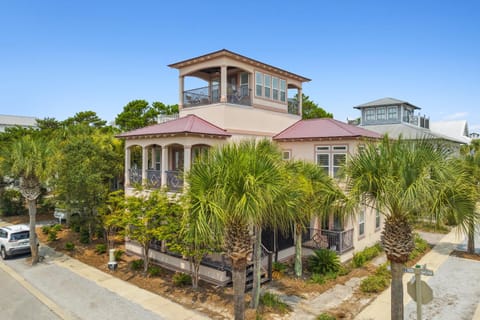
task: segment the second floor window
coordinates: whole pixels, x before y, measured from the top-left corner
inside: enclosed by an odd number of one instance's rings
[[[359,214],[359,237],[361,237],[365,235],[365,210],[366,209],[362,208]]]
[[[332,177],[337,177],[339,173],[340,169],[346,161],[347,151],[347,145],[335,145],[329,146],[322,145],[324,146],[316,146],[316,161],[317,165],[324,169],[325,173]]]
[[[279,79],[275,77],[272,78],[273,97],[274,100],[278,100],[279,98]]]
[[[263,74],[259,72],[257,72],[255,73],[256,85],[256,96],[262,96],[263,86]]]
[[[265,96],[266,98],[270,98],[271,94],[271,76],[269,75],[265,75],[264,78],[265,82],[264,83],[264,90]]]
[[[374,121],[376,119],[375,116],[375,109],[373,108],[369,108],[365,110],[365,120],[368,121]]]
[[[286,81],[281,79],[280,82],[280,100],[283,102],[287,101],[286,100]]]
[[[397,120],[398,118],[398,109],[395,105],[394,107],[388,107],[388,119],[391,120]]]
[[[387,118],[386,112],[386,108],[384,107],[380,107],[382,108],[377,108],[377,120],[386,120]]]

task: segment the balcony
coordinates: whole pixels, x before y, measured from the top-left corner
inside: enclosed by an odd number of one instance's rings
[[[419,116],[411,115],[407,115],[403,117],[403,122],[404,122],[423,128],[429,129],[429,118],[425,116],[423,116],[417,115]]]
[[[219,84],[207,87],[203,87],[189,90],[183,92],[184,108],[194,107],[220,103],[220,99],[221,89]],[[227,85],[227,103],[241,105],[252,106],[251,89],[246,86],[241,86]]]
[[[340,255],[348,251],[353,249],[353,228],[348,230],[338,231],[333,230],[317,229],[309,228],[309,231],[304,235],[303,240],[303,246],[313,249],[329,249],[336,252]]]

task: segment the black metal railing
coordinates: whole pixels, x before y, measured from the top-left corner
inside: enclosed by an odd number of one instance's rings
[[[328,249],[335,251],[339,254],[343,254],[343,253],[353,249],[353,229],[339,231],[331,230],[309,228],[308,232],[303,236],[303,240],[304,246],[309,247],[315,249],[323,248]]]
[[[299,104],[297,100],[295,99],[288,99],[288,113],[291,114],[299,115]]]
[[[248,88],[248,86],[240,86],[228,85],[227,88],[227,102],[233,104],[243,105],[250,106],[252,105],[251,94],[251,89]]]
[[[142,182],[142,173],[141,168],[135,167],[133,167],[129,169],[129,180],[131,185],[136,184],[141,184]]]
[[[205,105],[218,103],[220,102],[221,88],[219,84],[208,87],[203,87],[195,89],[188,90],[183,92],[183,107],[186,108]],[[243,85],[238,86],[229,84],[227,87],[227,103],[251,106],[252,102],[251,89],[247,87],[249,86]]]
[[[178,191],[182,190],[184,182],[183,179],[183,172],[176,170],[172,170],[170,171],[166,171],[167,181],[167,186],[168,190],[173,191]]]
[[[188,90],[183,92],[183,98],[184,102],[183,107],[185,108],[211,104],[220,102],[220,85],[213,85],[211,86],[204,87]]]
[[[147,170],[147,186],[153,188],[160,188],[161,186],[161,170],[158,170],[151,169]]]

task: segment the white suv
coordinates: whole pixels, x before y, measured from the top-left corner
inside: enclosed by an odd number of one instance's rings
[[[5,226],[0,228],[0,254],[2,259],[6,259],[12,255],[25,253],[30,252],[29,235],[30,237],[29,226],[22,224],[20,225],[15,225]]]

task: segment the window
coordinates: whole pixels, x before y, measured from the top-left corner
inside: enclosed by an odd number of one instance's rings
[[[345,164],[346,158],[346,154],[344,153],[340,154],[333,154],[333,176],[336,177],[337,177],[340,169],[343,164]]]
[[[331,146],[316,146],[316,162],[320,167],[324,169],[326,174],[334,177],[338,176],[339,170],[343,165],[346,161],[346,157],[348,149],[346,145],[335,145]]]
[[[380,223],[381,221],[380,216],[380,212],[378,208],[376,209],[375,222],[375,229],[379,229],[380,227]]]
[[[270,92],[271,88],[271,76],[269,75],[265,75],[264,78],[264,95],[266,98],[270,98],[271,94]]]
[[[395,105],[394,107],[388,107],[388,119],[391,120],[397,120],[398,118],[398,109]]]
[[[259,72],[256,72],[255,75],[256,75],[255,80],[256,78],[256,96],[262,96],[263,80],[263,74]]]
[[[286,100],[286,81],[284,80],[280,80],[280,100],[283,102],[287,101]]]
[[[366,209],[362,208],[359,214],[359,237],[364,236],[365,234],[365,210]]]
[[[279,98],[279,79],[275,77],[272,77],[272,83],[273,93],[273,97],[271,97],[275,100],[278,100]]]
[[[285,160],[290,160],[291,154],[292,153],[288,150],[284,150],[283,152],[282,150],[282,159]]]
[[[387,118],[386,112],[386,108],[384,107],[380,107],[382,108],[377,108],[377,120],[386,120]]]
[[[371,121],[375,120],[375,109],[373,108],[369,108],[365,110],[365,120],[367,121]]]

